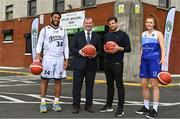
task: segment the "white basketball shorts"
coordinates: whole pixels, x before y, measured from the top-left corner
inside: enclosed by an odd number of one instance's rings
[[[64,56],[57,57],[45,56],[44,55],[42,63],[43,67],[43,70],[41,74],[41,77],[45,79],[61,79],[66,77],[66,71],[64,69]]]

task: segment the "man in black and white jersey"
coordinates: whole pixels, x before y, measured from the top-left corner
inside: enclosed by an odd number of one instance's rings
[[[55,97],[52,109],[56,111],[60,111],[63,109],[60,107],[59,100],[61,93],[61,79],[65,78],[66,77],[65,68],[66,70],[68,64],[69,54],[68,38],[66,30],[59,26],[61,16],[59,12],[55,12],[51,14],[51,20],[50,18],[51,23],[50,25],[43,27],[41,31],[40,32],[36,49],[36,56],[34,61],[40,61],[40,55],[43,48],[43,58],[42,62],[43,68],[43,72],[41,73],[40,92],[41,97],[40,112],[46,112],[48,111],[46,102],[45,97],[47,92],[48,84],[48,83],[50,79],[54,79],[55,83],[55,87],[54,89],[55,93]]]

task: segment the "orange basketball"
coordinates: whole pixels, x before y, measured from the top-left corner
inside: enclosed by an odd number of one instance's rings
[[[106,42],[105,46],[105,50],[114,50],[114,48],[118,45],[113,41],[110,41]]]
[[[88,45],[85,45],[82,51],[83,53],[90,57],[95,55],[96,54],[96,50],[95,46],[91,44],[86,44]]]
[[[172,80],[171,74],[168,72],[162,71],[164,72],[160,72],[158,75],[158,80],[160,84],[165,85],[169,84]]]
[[[41,74],[41,73],[43,69],[43,68],[42,64],[39,62],[34,62],[30,65],[29,69],[32,74],[37,75]]]

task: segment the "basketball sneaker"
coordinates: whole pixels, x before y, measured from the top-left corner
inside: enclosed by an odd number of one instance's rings
[[[134,112],[141,115],[146,114],[150,112],[149,109],[148,109],[144,106],[139,110],[138,110]]]
[[[121,117],[125,114],[124,113],[122,108],[118,108],[115,114],[116,117]]]
[[[152,119],[156,118],[158,115],[157,113],[153,108],[148,115],[146,115],[147,118]]]
[[[52,109],[57,112],[63,111],[62,110],[62,109],[59,102],[57,102],[54,104],[53,105]]]
[[[44,102],[40,104],[40,112],[42,113],[46,113],[48,109],[47,110],[47,106],[46,102]]]
[[[105,105],[98,111],[101,112],[113,112],[113,110],[112,106]]]

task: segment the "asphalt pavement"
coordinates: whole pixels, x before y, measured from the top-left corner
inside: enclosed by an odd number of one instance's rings
[[[33,75],[30,73],[28,68],[14,67],[0,67],[0,74],[6,75],[8,76],[11,75]],[[180,86],[180,79],[179,75],[178,77],[174,77],[173,75],[172,80],[172,82],[168,85],[158,85],[161,87],[167,87]],[[106,83],[106,80],[104,72],[97,72],[96,75],[96,83]],[[124,79],[124,85],[135,86],[140,86],[140,79],[134,80],[133,81],[129,79],[129,80]],[[72,73],[72,70],[68,70],[67,73],[67,80],[73,80],[72,75],[73,71]],[[1,75],[0,76],[1,78]]]
[[[96,112],[92,114],[87,112],[84,110],[85,96],[85,87],[84,84],[82,90],[81,107],[81,112],[78,114],[73,114],[72,111],[72,72],[68,70],[68,78],[62,81],[62,94],[60,99],[63,110],[62,112],[55,112],[51,109],[54,98],[53,93],[54,95],[54,82],[50,80],[47,95],[48,109],[48,113],[40,113],[39,110],[40,99],[39,92],[39,86],[40,76],[31,75],[27,69],[21,68],[11,68],[2,67],[0,70],[0,118],[115,118],[114,115],[117,105],[117,91],[115,91],[113,107],[115,111],[110,113],[100,113],[98,110],[105,104],[106,98],[106,92],[107,88],[105,84],[105,78],[103,73],[97,73],[96,81],[95,83],[94,90],[93,107]],[[171,83],[172,84],[168,86],[160,86],[160,93],[161,97],[160,100],[160,104],[158,112],[158,118],[180,118],[180,112],[179,114],[180,106],[180,91],[179,81]],[[133,82],[124,81],[126,93],[125,100],[125,105],[124,109],[125,115],[121,118],[145,118],[145,115],[137,115],[134,111],[142,107],[143,103],[142,101],[141,90],[139,82]],[[152,109],[152,101],[150,104]]]

